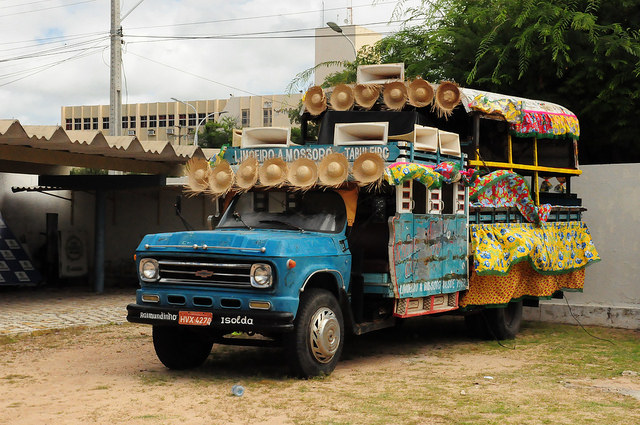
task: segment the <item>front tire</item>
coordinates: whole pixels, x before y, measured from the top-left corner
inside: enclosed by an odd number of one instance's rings
[[[331,374],[340,358],[344,344],[344,322],[342,312],[338,302],[334,296],[328,291],[320,289],[310,289],[304,292],[296,319],[294,331],[288,336],[287,349],[290,359],[293,372],[297,375],[304,378]]]
[[[153,326],[153,342],[157,357],[168,369],[181,370],[194,368],[203,364],[211,352],[213,344],[211,339],[190,329],[186,328],[166,326]]]

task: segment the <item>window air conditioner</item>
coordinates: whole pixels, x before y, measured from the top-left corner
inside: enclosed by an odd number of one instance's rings
[[[148,135],[151,136],[155,136],[156,134],[156,133],[155,129],[148,129]]]
[[[171,135],[175,134],[175,129],[173,128],[167,128],[166,130],[166,134],[170,134]]]
[[[136,135],[136,131],[134,130],[128,130],[127,134],[130,136],[134,136]]]

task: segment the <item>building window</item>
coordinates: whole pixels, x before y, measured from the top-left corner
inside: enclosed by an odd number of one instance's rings
[[[186,114],[179,114],[179,121],[178,125],[181,126],[186,126]]]
[[[127,129],[128,127],[128,118],[127,116],[123,116],[122,119],[122,127],[123,129]]]
[[[72,130],[73,128],[73,122],[71,118],[67,118],[65,121],[65,130]]]
[[[197,123],[200,124],[204,124],[204,121],[207,116],[207,114],[205,113],[199,113]]]
[[[264,108],[263,111],[263,126],[267,127],[271,127],[272,125],[272,109],[270,108]]]
[[[95,117],[93,118],[92,119],[92,129],[94,130],[98,130],[98,119],[99,118]]]
[[[136,116],[130,116],[130,128],[135,128],[136,126]]]
[[[159,127],[166,127],[167,125],[167,116],[165,115],[159,115]]]
[[[197,124],[197,120],[196,116],[197,116],[194,112],[193,114],[189,114],[189,118],[188,125],[191,126],[195,127]]]
[[[169,114],[168,117],[168,121],[167,126],[170,127],[174,127],[175,125],[175,119],[173,114]]]
[[[102,120],[102,126],[105,130],[109,129],[109,117],[103,117]]]
[[[149,127],[151,127],[152,128],[157,126],[157,116],[155,115],[150,115],[149,118]]]
[[[74,130],[81,130],[81,119],[79,118],[75,118],[74,121]]]
[[[140,119],[140,127],[142,128],[146,128],[147,126],[147,116],[141,116]]]
[[[91,128],[91,119],[89,118],[84,118],[83,121],[83,129],[86,130],[90,130]]]
[[[211,121],[215,121],[216,115],[216,113],[215,112],[211,112],[207,114],[207,122]]]
[[[241,123],[242,127],[248,127],[250,122],[250,110],[248,109],[242,109],[241,114]]]

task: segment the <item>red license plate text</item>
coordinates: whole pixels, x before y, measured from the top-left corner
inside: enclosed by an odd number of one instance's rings
[[[204,326],[209,326],[212,321],[212,313],[208,312],[200,312],[180,311],[178,323],[181,325]]]

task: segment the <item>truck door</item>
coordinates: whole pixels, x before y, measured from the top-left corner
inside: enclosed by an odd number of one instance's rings
[[[398,298],[415,298],[457,292],[467,288],[467,220],[463,208],[458,208],[454,202],[459,196],[458,189],[429,191],[419,182],[405,182],[405,186],[399,188],[397,215],[390,220],[390,255],[391,275],[394,286],[394,295]],[[457,214],[442,214],[447,210],[459,212]]]

